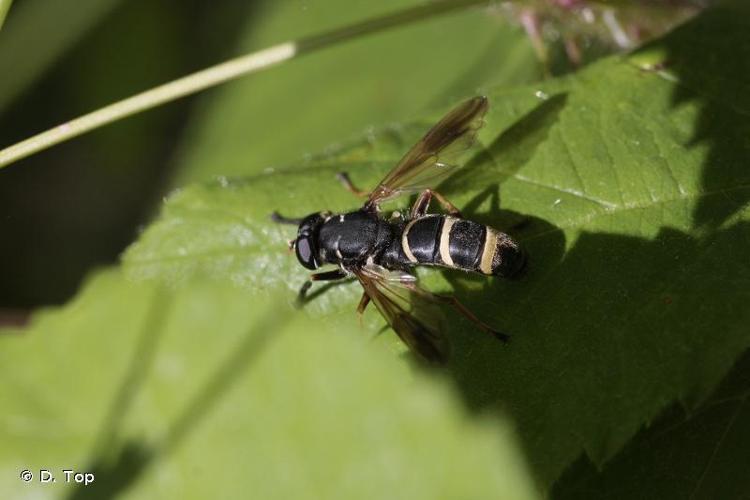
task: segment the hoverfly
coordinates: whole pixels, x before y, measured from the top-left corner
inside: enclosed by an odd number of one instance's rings
[[[338,265],[338,269],[312,274],[300,289],[298,298],[302,303],[313,281],[334,281],[356,276],[364,290],[357,310],[361,315],[371,300],[406,345],[427,361],[445,361],[448,353],[447,343],[440,333],[440,315],[435,306],[446,303],[474,323],[477,327],[505,342],[509,337],[484,323],[454,297],[433,294],[419,287],[416,276],[409,271],[417,265],[439,266],[492,276],[513,277],[525,267],[526,255],[510,236],[493,228],[462,218],[458,209],[433,188],[457,167],[450,159],[473,144],[488,107],[487,97],[479,96],[468,100],[451,111],[427,132],[369,194],[356,189],[346,173],[336,176],[348,190],[368,199],[359,210],[343,214],[322,211],[297,219],[283,217],[276,212],[271,216],[275,222],[298,225],[297,237],[289,243],[302,266],[313,271],[326,264]],[[419,194],[408,215],[396,212],[388,219],[381,216],[380,203],[415,191]],[[429,213],[429,206],[434,197],[447,213],[443,215]]]

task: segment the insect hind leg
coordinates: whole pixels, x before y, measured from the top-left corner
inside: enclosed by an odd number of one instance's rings
[[[483,331],[492,335],[497,339],[505,343],[509,342],[511,337],[507,334],[501,332],[493,328],[479,319],[472,311],[465,306],[454,296],[440,295],[434,294],[417,287],[412,287],[413,291],[421,295],[428,300],[439,303],[447,304],[474,324],[478,328]]]
[[[499,340],[505,343],[509,342],[510,336],[491,327],[482,321],[470,310],[465,306],[454,296],[436,296],[442,301],[448,304],[473,323],[481,330],[486,332],[492,335]]]
[[[442,194],[430,189],[425,189],[419,196],[412,207],[411,213],[411,217],[415,218],[423,216],[427,213],[433,197],[439,202],[445,211],[449,214],[457,217],[461,217],[461,213],[459,209],[448,200]]]

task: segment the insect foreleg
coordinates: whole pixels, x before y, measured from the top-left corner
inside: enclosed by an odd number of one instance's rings
[[[457,217],[461,217],[461,214],[458,208],[456,207],[442,195],[439,193],[430,189],[425,189],[419,196],[412,207],[411,216],[413,218],[424,216],[427,212],[433,196],[435,197],[447,213]]]
[[[343,187],[356,196],[361,197],[367,197],[369,193],[363,190],[356,188],[353,184],[351,180],[346,172],[341,172],[337,174],[336,173],[336,177],[343,186]]]
[[[301,306],[306,302],[307,294],[314,281],[333,281],[343,279],[348,276],[346,272],[338,268],[337,270],[312,274],[308,280],[304,282],[299,291],[296,303],[298,307]]]

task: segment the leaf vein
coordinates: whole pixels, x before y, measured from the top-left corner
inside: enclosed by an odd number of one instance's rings
[[[560,230],[570,229],[582,226],[600,217],[613,215],[632,210],[641,210],[646,209],[658,204],[659,205],[719,195],[726,196],[731,192],[746,190],[750,190],[750,183],[736,186],[697,193],[688,193],[675,197],[662,199],[647,203],[630,203],[623,206],[615,206],[605,210],[592,212],[569,223],[557,226],[553,229],[547,230],[531,235],[523,240],[527,241],[532,240]],[[556,188],[549,186],[545,186],[556,190]]]
[[[712,466],[719,451],[741,412],[743,405],[747,402],[746,398],[743,398],[739,405],[737,407],[720,438],[717,442],[702,473],[689,498],[695,498],[696,493],[698,492],[709,470]]]

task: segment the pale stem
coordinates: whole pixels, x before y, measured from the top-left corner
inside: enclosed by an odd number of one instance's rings
[[[422,5],[301,39],[283,43],[233,59],[132,96],[65,123],[1,150],[0,155],[0,168],[57,144],[97,128],[132,115],[236,78],[262,70],[304,54],[311,53],[347,40],[357,38],[393,27],[404,25],[468,6],[483,4],[488,4],[488,0],[436,0]],[[5,0],[0,0],[1,7]]]

